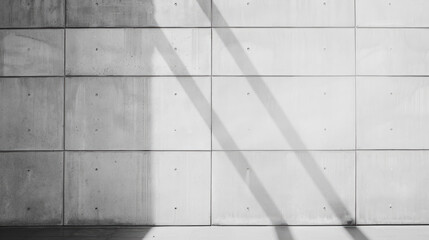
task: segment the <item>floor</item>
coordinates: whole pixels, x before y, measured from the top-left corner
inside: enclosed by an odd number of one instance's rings
[[[116,226],[104,227],[68,227],[44,228],[42,227],[24,228],[0,227],[0,240],[150,240],[242,240],[331,240],[429,240],[429,225],[404,225],[400,226],[396,225],[375,225],[373,226],[351,226],[347,227],[343,226],[176,226],[138,227],[120,227]]]
[[[150,228],[0,228],[0,239],[3,240],[69,240],[117,240],[123,239],[130,240],[141,240],[149,232]]]

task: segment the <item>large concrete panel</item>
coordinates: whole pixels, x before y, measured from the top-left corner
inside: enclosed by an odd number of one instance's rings
[[[64,75],[64,49],[63,30],[59,29],[48,29],[40,30],[0,30],[0,76],[41,76]]]
[[[148,29],[68,29],[67,34],[66,61],[67,65],[66,70],[67,74],[76,75],[209,75],[211,62],[210,59],[210,40],[211,36],[210,29],[160,29],[150,28]]]
[[[117,0],[105,0],[101,1],[95,0],[73,0],[67,2],[67,25],[75,27],[210,27],[211,0],[176,0],[172,1],[160,0],[129,0],[125,1]]]
[[[149,225],[205,225],[210,223],[210,152],[66,152],[65,205],[65,223],[71,225],[101,224],[99,225],[121,224],[132,225],[136,224]]]
[[[354,93],[354,77],[267,77],[215,77],[213,81],[213,110],[214,114],[213,123],[213,149],[234,150],[281,150],[290,149],[294,150],[301,149],[354,149],[355,132]]]
[[[262,27],[266,26],[270,27],[275,26],[297,26],[312,27],[316,26],[323,27],[347,26],[354,27],[354,0],[327,0],[323,1],[307,0],[268,0],[260,1],[256,0],[242,1],[220,0],[213,0],[213,26],[241,26]]]
[[[429,149],[429,79],[422,77],[359,77],[357,80],[357,146],[361,149]]]
[[[218,75],[334,75],[354,75],[354,29],[342,29],[298,28],[294,29],[288,28],[236,28],[234,29],[224,28],[213,30],[213,74]]]
[[[30,27],[60,27],[64,26],[64,0],[2,0],[0,3],[0,28],[21,28]]]
[[[63,78],[0,78],[0,150],[58,150],[63,149]]]
[[[359,151],[357,155],[357,220],[359,224],[429,224],[429,192],[426,190],[429,183],[429,175],[426,170],[429,169],[429,151]]]
[[[427,54],[429,51],[429,31],[422,29],[357,29],[357,74],[362,75],[429,75],[429,59]]]
[[[57,225],[62,223],[63,171],[63,152],[1,152],[0,157],[0,225]]]
[[[209,77],[201,77],[195,78],[179,77],[131,78],[115,77],[105,78],[95,77],[91,78],[66,78],[66,149],[93,150],[210,150],[211,144],[211,134],[210,130],[211,112],[209,103],[201,113],[194,105],[201,105],[201,96],[205,102],[210,103],[211,81]],[[186,91],[181,85],[195,84],[196,89]]]
[[[381,27],[429,27],[429,14],[427,14],[429,9],[429,2],[425,0],[356,0],[356,20],[358,26]]]
[[[318,152],[268,151],[257,152],[249,151],[230,151],[228,152],[213,152],[213,223],[224,225],[232,224],[239,225],[277,225],[281,224],[298,225],[309,225],[352,224],[354,220],[354,151],[341,151],[337,152],[325,151]]]

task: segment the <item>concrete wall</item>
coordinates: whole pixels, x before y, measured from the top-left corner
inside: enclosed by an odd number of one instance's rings
[[[429,224],[429,194],[425,190],[429,182],[429,57],[429,2],[425,0],[135,0],[2,0],[0,6],[0,225],[280,225]]]

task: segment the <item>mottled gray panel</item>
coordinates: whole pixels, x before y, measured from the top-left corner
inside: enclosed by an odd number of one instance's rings
[[[252,151],[233,151],[225,152],[215,151],[213,155],[213,223],[224,225],[277,225],[281,224],[302,225],[324,225],[339,224],[346,225],[354,222],[354,151],[343,151],[339,152],[329,151],[318,152],[314,151],[309,152],[303,151],[298,152],[288,151],[264,151],[260,152]]]
[[[355,53],[354,29],[300,28],[219,28],[213,30],[213,74],[218,75],[353,75],[355,71],[354,57]]]
[[[213,0],[213,26],[220,26],[260,27],[285,26],[326,27],[345,26],[354,27],[354,0],[326,0],[322,1],[310,0],[265,0],[261,1],[255,0],[240,1],[236,0]]]
[[[423,77],[357,77],[357,147],[361,149],[429,149],[429,78]]]
[[[359,151],[357,155],[357,220],[358,224],[429,224],[429,191],[427,191],[429,183],[429,151]]]
[[[150,225],[208,225],[210,221],[210,152],[66,152],[65,204],[65,223],[71,225],[115,225],[120,224],[133,225],[137,224]]]
[[[206,77],[190,78],[183,77],[129,78],[99,78],[66,78],[66,149],[95,150],[209,150],[211,142],[210,127],[210,118],[211,114],[210,103],[210,78]],[[196,89],[186,90],[182,86],[195,85]],[[201,112],[194,106],[205,104]]]
[[[63,90],[64,78],[0,78],[0,150],[58,150],[63,148],[63,103],[64,99]]]
[[[60,29],[46,29],[44,30],[41,29],[37,30],[0,30],[0,76],[41,76],[64,75],[64,32]]]
[[[62,223],[63,185],[63,152],[2,152],[0,156],[0,225],[58,225]]]
[[[64,26],[64,0],[0,0],[0,28],[12,28],[47,27],[60,27]]]
[[[70,75],[209,75],[211,62],[210,53],[210,43],[211,38],[210,29],[170,29],[160,29],[151,28],[147,29],[67,29],[67,45],[66,50],[67,62],[66,72]]]
[[[67,26],[80,27],[210,27],[210,12],[211,0],[176,0],[172,1],[164,0],[129,0],[125,1],[117,0],[71,0],[67,2]]]

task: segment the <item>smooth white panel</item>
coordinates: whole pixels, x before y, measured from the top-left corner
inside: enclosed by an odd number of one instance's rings
[[[64,41],[63,37],[64,33],[62,29],[41,29],[37,30],[0,30],[0,76],[43,76],[64,75]]]
[[[116,78],[112,77],[106,78],[92,77],[94,78],[66,78],[66,149],[91,150],[209,150],[211,145],[210,125],[211,120],[210,97],[211,85],[210,78],[201,77],[195,78],[176,77],[136,78]],[[197,110],[196,105],[204,107]],[[190,85],[196,87],[190,89]]]
[[[176,0],[172,1],[162,0],[129,0],[125,1],[117,0],[105,0],[101,1],[95,0],[72,0],[67,2],[67,25],[75,27],[149,27],[157,26],[166,27],[210,27],[210,12],[211,0]]]
[[[425,29],[357,29],[357,68],[356,70],[358,75],[429,75],[429,32]]]
[[[429,78],[411,77],[359,77],[357,80],[357,140],[358,148],[363,149],[429,149]]]
[[[336,77],[298,77],[294,78],[276,77],[215,77],[213,81],[213,149],[234,150],[245,150],[324,149],[354,149],[355,142],[354,121],[354,78]]]
[[[72,225],[205,225],[210,224],[210,152],[66,152],[65,187],[65,224]]]
[[[426,189],[429,184],[429,151],[359,151],[357,157],[357,222],[360,224],[429,224],[429,193]]]
[[[59,150],[63,149],[63,107],[64,97],[63,93],[64,83],[64,78],[0,78],[0,150]]]
[[[46,225],[58,225],[62,224],[63,173],[63,152],[2,152],[0,155],[0,226]],[[1,238],[5,240],[11,238]]]
[[[282,28],[223,28],[213,30],[213,75],[250,75],[349,75],[354,74],[354,30],[352,29]]]
[[[275,26],[335,26],[354,26],[354,0],[288,0],[262,0],[235,1],[227,0],[213,0],[213,26],[266,26],[270,27]]]
[[[364,26],[387,27],[429,27],[429,1],[425,0],[356,0],[357,26]]]
[[[239,225],[276,225],[280,224],[299,225],[321,225],[340,224],[346,225],[354,223],[354,152],[350,151],[333,152],[329,151],[318,152],[266,151],[259,152],[247,151],[230,151],[228,152],[213,152],[213,223],[224,225],[234,224]]]
[[[147,28],[145,29],[68,29],[66,51],[67,61],[66,72],[70,75],[210,75],[210,29],[165,29]]]

